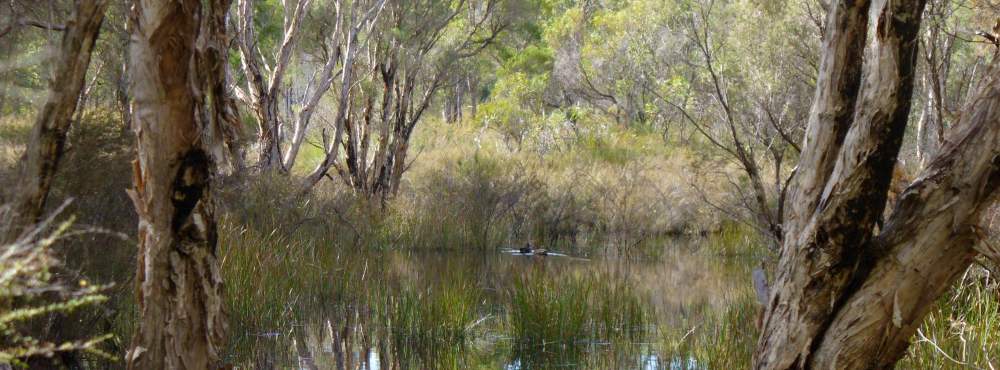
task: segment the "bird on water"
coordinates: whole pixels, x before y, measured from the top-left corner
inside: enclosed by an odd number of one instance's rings
[[[522,247],[518,249],[518,253],[528,255],[535,255],[546,256],[550,253],[545,249],[537,249],[533,247],[530,241]]]

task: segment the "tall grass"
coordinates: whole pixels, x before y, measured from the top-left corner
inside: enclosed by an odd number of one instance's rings
[[[510,292],[507,320],[515,345],[528,351],[551,352],[555,349],[577,346],[591,338],[586,308],[592,295],[592,282],[584,279],[575,278],[559,281],[530,275],[516,281]]]
[[[659,328],[661,334],[660,345],[661,356],[669,362],[669,368],[689,369],[737,369],[750,368],[752,354],[758,333],[755,323],[759,312],[759,307],[753,297],[749,295],[720,310],[708,309],[695,307],[689,315],[681,320],[679,324]]]
[[[244,358],[253,352],[255,346],[279,336],[287,336],[289,328],[303,323],[316,308],[327,306],[331,312],[342,302],[350,302],[365,291],[364,283],[357,275],[360,271],[337,266],[352,266],[362,262],[360,256],[340,254],[317,239],[265,230],[255,230],[236,225],[226,219],[220,225],[220,248],[222,252],[222,273],[226,283],[227,309],[230,319],[230,347],[232,357]]]
[[[527,351],[550,351],[563,348],[588,345],[596,342],[629,341],[639,340],[646,334],[649,321],[649,314],[646,305],[633,288],[623,280],[602,274],[595,275],[572,273],[561,275],[549,275],[543,270],[535,270],[515,280],[508,292],[506,320],[515,346]]]
[[[992,369],[1000,366],[1000,286],[995,276],[991,276],[987,270],[981,267],[975,266],[968,270],[958,284],[944,297],[940,299],[935,309],[931,310],[910,346],[908,354],[898,366],[905,368],[963,369]]]
[[[388,340],[389,348],[399,360],[414,359],[424,363],[439,362],[442,357],[451,359],[447,354],[464,351],[474,337],[476,326],[486,318],[481,316],[482,302],[479,290],[460,280],[451,280],[423,288],[408,287],[401,290],[379,289],[370,292],[367,300],[372,307],[372,323],[381,323],[381,332]]]

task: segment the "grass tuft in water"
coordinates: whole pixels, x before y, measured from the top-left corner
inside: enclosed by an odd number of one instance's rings
[[[480,300],[479,290],[463,282],[450,282],[426,288],[409,288],[378,300],[384,304],[376,308],[375,314],[379,322],[384,322],[393,341],[397,348],[437,346],[462,346],[471,336],[471,330],[478,319],[477,306]]]
[[[608,276],[568,274],[547,277],[544,270],[539,270],[515,280],[509,295],[506,319],[515,346],[543,348],[554,347],[560,348],[598,343],[640,340],[646,332],[649,312],[635,289],[620,279]]]

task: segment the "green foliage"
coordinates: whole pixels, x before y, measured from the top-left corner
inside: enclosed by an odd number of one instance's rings
[[[70,352],[85,353],[106,358],[113,358],[101,349],[102,344],[113,337],[109,334],[92,333],[87,337],[75,340],[64,338],[53,340],[41,337],[34,331],[41,320],[58,315],[67,315],[88,306],[100,305],[108,299],[102,292],[108,287],[90,284],[84,279],[75,284],[61,282],[54,277],[53,270],[59,267],[60,263],[51,250],[54,243],[66,236],[72,219],[61,224],[46,236],[36,235],[45,232],[43,223],[38,230],[10,244],[0,246],[0,363],[26,367],[29,360],[50,357],[55,354]]]
[[[270,57],[274,55],[279,47],[283,36],[283,25],[285,14],[284,1],[278,0],[262,0],[253,2],[254,19],[254,26],[256,31],[257,41],[257,47],[262,51],[262,55],[266,57]],[[268,63],[273,64],[274,60],[267,60]]]
[[[542,98],[543,92],[548,80],[547,74],[533,76],[522,72],[514,72],[509,74],[501,76],[494,87],[491,99],[480,107],[477,118],[485,127],[494,129],[501,133],[508,145],[520,149],[527,139],[537,137],[536,133],[544,127],[540,122],[546,121]]]
[[[523,216],[533,197],[541,191],[541,184],[525,168],[509,164],[483,153],[473,155],[467,159],[461,159],[446,166],[446,171],[432,174],[417,186],[417,192],[422,193],[433,190],[434,196],[416,198],[408,207],[399,204],[401,210],[411,208],[396,221],[399,226],[398,236],[410,246],[462,246],[475,249],[494,249],[509,241],[510,225]],[[423,214],[437,215],[434,219],[425,218]]]
[[[219,182],[220,246],[232,335],[226,357],[242,364],[276,368],[295,360],[288,350],[303,335],[310,346],[326,348],[334,339],[307,331],[321,321],[355,342],[342,346],[352,355],[381,345],[380,353],[416,358],[421,367],[469,367],[466,356],[495,356],[482,367],[499,368],[511,357],[526,368],[568,364],[608,368],[637,367],[636,363],[582,359],[605,342],[621,353],[655,352],[671,368],[747,368],[757,334],[754,324],[759,311],[747,287],[736,282],[710,289],[711,302],[673,303],[689,292],[646,291],[643,282],[604,271],[557,269],[533,259],[497,274],[496,252],[528,241],[575,255],[635,262],[663,262],[696,239],[699,253],[723,260],[707,267],[687,257],[682,265],[742,277],[761,260],[774,262],[765,240],[750,226],[727,219],[703,200],[726,199],[748,186],[746,177],[735,172],[722,150],[688,125],[695,122],[713,136],[728,129],[716,89],[720,89],[750,138],[770,129],[759,112],[766,106],[784,122],[804,123],[814,88],[820,38],[812,2],[754,0],[721,2],[641,0],[503,0],[494,22],[508,22],[493,44],[459,61],[455,51],[476,12],[469,7],[448,19],[460,2],[444,0],[394,1],[399,22],[378,23],[370,42],[396,54],[420,94],[433,67],[447,66],[448,78],[468,77],[478,83],[469,95],[479,106],[473,119],[449,124],[428,118],[442,103],[433,99],[412,143],[415,150],[399,193],[387,204],[375,203],[336,181],[325,181],[311,195],[300,195],[297,176],[322,160],[323,150],[307,142],[291,178],[249,175]],[[134,270],[134,243],[95,235],[76,236],[65,260],[89,279],[120,282],[115,292],[67,283],[52,273],[59,261],[47,245],[23,249],[3,247],[0,263],[0,363],[60,351],[90,351],[101,357],[98,345],[117,344],[108,351],[120,358],[138,315],[128,280]],[[51,197],[79,199],[69,210],[83,223],[135,234],[135,215],[123,190],[131,185],[132,134],[120,118],[116,92],[125,55],[124,9],[113,8],[89,78],[95,93],[74,128]],[[997,282],[976,268],[931,311],[902,366],[917,368],[989,368],[999,350]],[[0,73],[0,160],[8,166],[19,159],[38,103],[45,95],[55,34],[26,26],[3,37]],[[317,1],[307,17],[286,84],[309,79],[331,26],[332,2]],[[959,102],[993,46],[961,40],[954,42],[947,96]],[[254,1],[258,48],[270,59],[281,42],[284,3],[276,0]],[[37,338],[34,324],[42,318],[69,313],[86,314],[84,339],[59,342]],[[951,33],[990,29],[996,17],[972,4],[956,8],[940,23]],[[417,255],[445,253],[468,264],[422,274]],[[447,21],[437,47],[423,59],[410,58],[432,34],[420,32],[428,24]],[[701,26],[705,32],[718,87],[695,40]],[[366,78],[356,86],[377,99],[380,80]],[[775,141],[749,144],[757,157],[766,158]],[[253,117],[244,111],[246,137],[254,133]],[[81,336],[67,323],[59,340]],[[796,154],[789,149],[783,165],[793,166]],[[19,180],[5,171],[2,186]],[[111,328],[117,338],[93,334]],[[368,77],[370,64],[353,72]],[[482,30],[471,39],[481,42],[488,34]],[[287,88],[291,101],[302,92]],[[320,107],[336,103],[329,95]],[[668,304],[650,304],[651,296]],[[477,272],[497,279],[486,282]],[[722,187],[730,179],[736,189]]]

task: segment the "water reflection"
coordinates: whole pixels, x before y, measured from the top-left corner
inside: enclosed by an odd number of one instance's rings
[[[330,293],[331,300],[303,299],[287,308],[295,323],[243,334],[230,357],[232,363],[251,368],[354,369],[499,368],[512,370],[559,368],[646,369],[701,369],[748,363],[750,354],[744,347],[754,340],[752,293],[747,283],[753,261],[744,256],[722,257],[693,246],[671,246],[658,258],[641,262],[597,257],[583,258],[520,256],[505,253],[421,252],[368,252],[345,258],[343,269],[362,271],[337,276],[354,276],[344,292]]]

